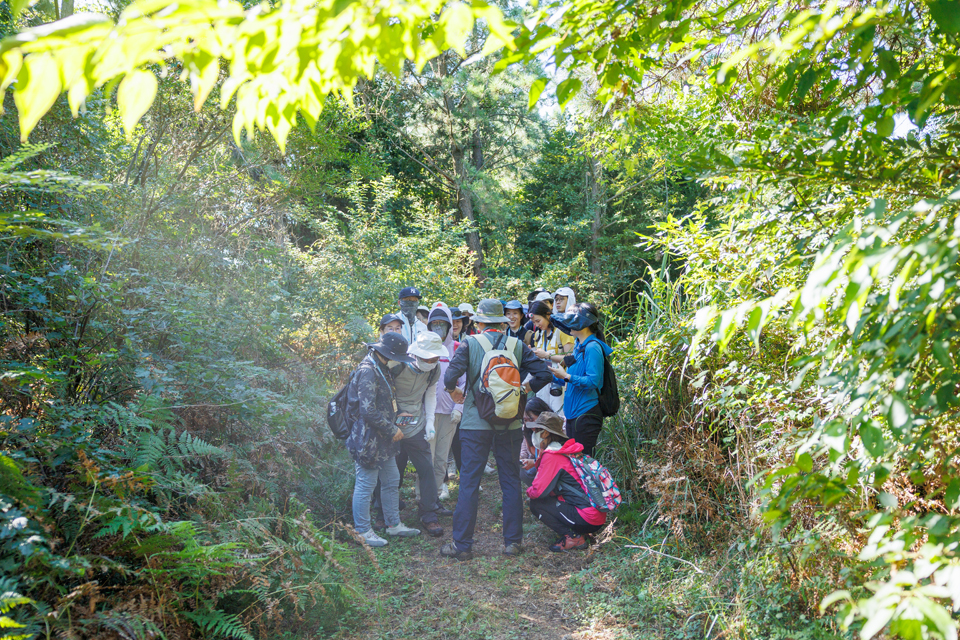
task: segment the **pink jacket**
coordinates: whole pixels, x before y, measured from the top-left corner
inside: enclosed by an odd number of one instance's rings
[[[535,499],[548,495],[555,495],[559,501],[571,503],[586,522],[595,525],[606,524],[606,514],[590,506],[584,486],[570,461],[569,456],[583,451],[583,445],[569,438],[558,451],[549,449],[544,450],[537,464],[537,474],[532,484],[527,490],[528,497]]]

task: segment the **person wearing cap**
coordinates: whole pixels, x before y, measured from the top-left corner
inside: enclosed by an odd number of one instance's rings
[[[357,416],[345,444],[355,463],[355,484],[353,496],[354,528],[368,545],[377,547],[386,545],[388,541],[376,534],[371,526],[370,511],[370,498],[379,479],[382,495],[387,535],[405,537],[418,535],[420,530],[404,526],[399,517],[399,473],[394,460],[398,449],[397,443],[404,434],[395,424],[395,416],[398,408],[387,364],[392,361],[412,362],[413,358],[407,354],[408,343],[400,334],[386,331],[376,343],[368,344],[369,351],[359,365],[348,389],[348,403],[351,415]]]
[[[379,326],[379,332],[381,336],[387,332],[402,333],[403,321],[399,314],[389,313],[382,316]]]
[[[463,325],[458,339],[462,341],[466,336],[478,334],[474,323],[473,318],[476,314],[473,307],[468,303],[463,303],[458,306],[463,318]]]
[[[426,332],[428,330],[426,324],[417,318],[417,314],[422,296],[418,288],[414,287],[405,287],[401,289],[398,298],[398,303],[400,311],[399,316],[403,324],[401,333],[408,343],[413,344],[419,334]]]
[[[506,335],[517,338],[529,346],[531,334],[524,325],[524,315],[523,306],[519,300],[510,300],[504,306],[505,315],[508,319],[508,326],[506,330]]]
[[[583,453],[583,446],[565,435],[562,418],[551,412],[542,412],[529,427],[533,429],[532,443],[541,452],[536,464],[536,476],[527,491],[531,514],[561,537],[549,547],[552,552],[559,552],[586,549],[588,545],[585,535],[597,532],[606,522],[606,514],[591,506],[586,489],[570,461],[570,456]]]
[[[562,363],[564,356],[574,350],[573,338],[557,329],[550,321],[551,313],[550,307],[545,299],[532,303],[530,315],[536,329],[532,336],[530,345],[536,356],[540,358],[549,366],[555,363]],[[564,415],[563,402],[563,397],[565,390],[562,382],[556,380],[556,384],[545,388],[538,392],[537,397],[545,401],[553,412]],[[567,338],[570,342],[565,342],[562,338]]]
[[[461,450],[461,467],[459,495],[453,518],[453,541],[440,550],[444,556],[465,560],[472,558],[480,484],[488,456],[492,448],[496,459],[502,499],[504,555],[516,555],[521,552],[523,507],[520,495],[519,458],[521,439],[522,415],[506,426],[495,426],[481,418],[476,402],[485,350],[478,336],[470,336],[461,343],[444,375],[444,388],[456,402],[463,402],[464,406],[460,428]],[[482,336],[497,349],[506,348],[508,340],[501,327],[508,321],[498,300],[486,299],[481,301],[474,319]],[[550,381],[551,377],[543,362],[522,342],[509,340],[522,380],[528,380],[524,385],[524,392],[537,391]],[[460,392],[456,383],[465,373],[467,377],[466,393]]]
[[[443,302],[436,302],[428,317],[428,327],[430,331],[441,336],[448,353],[440,358],[440,378],[437,382],[436,389],[435,439],[431,441],[431,451],[434,467],[434,479],[440,491],[438,498],[445,501],[449,496],[449,490],[445,481],[449,457],[453,440],[462,413],[462,405],[456,404],[444,389],[442,377],[448,368],[449,362],[460,343],[454,339],[452,329],[453,325],[452,312]],[[457,385],[461,390],[465,387],[466,381],[463,375]]]
[[[427,331],[417,336],[416,341],[408,347],[407,353],[414,358],[413,362],[406,364],[394,374],[393,383],[399,409],[398,424],[403,434],[396,459],[400,477],[399,485],[402,486],[404,473],[408,460],[413,463],[417,473],[420,490],[418,505],[420,519],[429,535],[436,537],[443,535],[443,529],[438,522],[438,513],[450,513],[440,509],[438,502],[438,491],[434,476],[434,467],[431,452],[431,443],[436,437],[435,420],[437,399],[436,387],[441,375],[439,359],[450,355],[438,334]]]
[[[551,321],[560,329],[574,336],[578,341],[573,353],[573,361],[566,370],[559,363],[549,370],[557,378],[565,381],[564,410],[568,435],[584,446],[584,454],[592,456],[602,427],[603,418],[599,405],[599,393],[603,386],[604,358],[612,354],[612,349],[605,343],[598,310],[591,303],[580,303],[565,313],[551,315]]]

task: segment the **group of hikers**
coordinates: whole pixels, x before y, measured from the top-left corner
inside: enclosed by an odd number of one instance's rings
[[[422,532],[401,522],[400,488],[408,461],[415,467],[419,522],[428,535],[439,537],[445,533],[439,518],[452,516],[452,541],[441,548],[442,555],[460,560],[472,559],[481,480],[485,474],[497,473],[502,496],[504,555],[516,555],[522,552],[523,484],[532,514],[560,537],[549,548],[556,552],[587,549],[589,536],[605,524],[607,510],[582,462],[592,455],[604,422],[601,401],[606,359],[612,351],[605,341],[596,306],[577,302],[573,289],[562,287],[552,294],[541,287],[529,294],[527,303],[484,298],[475,309],[469,302],[455,306],[439,302],[424,307],[420,290],[406,286],[398,294],[398,311],[380,318],[378,341],[367,345],[368,349],[344,391],[350,415],[343,436],[355,464],[356,479],[352,505],[355,531],[373,548],[388,544],[375,530],[383,527],[387,536],[412,537]],[[442,502],[449,498],[448,482],[459,474],[459,490],[453,511]],[[487,462],[492,451],[496,468]]]

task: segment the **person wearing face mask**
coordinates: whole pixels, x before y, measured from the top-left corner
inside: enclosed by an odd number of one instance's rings
[[[411,345],[415,342],[418,335],[428,330],[426,324],[416,317],[422,296],[419,290],[415,287],[405,287],[399,292],[398,301],[400,311],[399,315],[402,322],[401,334]]]
[[[404,526],[399,517],[399,475],[395,462],[398,442],[404,435],[395,424],[397,405],[387,365],[390,361],[409,362],[414,359],[407,354],[408,343],[398,333],[386,332],[377,343],[367,344],[368,352],[361,362],[348,388],[348,403],[351,408],[350,415],[356,416],[345,444],[355,463],[355,484],[353,496],[354,529],[369,546],[379,547],[387,544],[387,540],[377,535],[370,524],[370,498],[378,481],[380,481],[388,535],[404,537],[419,535],[420,530]]]
[[[585,536],[600,530],[606,522],[606,514],[591,506],[586,489],[572,465],[569,457],[583,453],[583,446],[565,435],[562,418],[550,412],[543,412],[530,426],[534,429],[532,439],[534,446],[541,451],[536,467],[536,475],[531,486],[527,490],[530,511],[541,522],[561,537],[549,547],[552,552],[559,552],[586,549],[589,543]]]
[[[436,302],[428,317],[428,329],[440,336],[448,353],[440,358],[440,366],[441,376],[437,383],[436,415],[435,420],[436,437],[431,443],[431,452],[433,459],[435,484],[440,488],[439,499],[446,500],[449,496],[449,490],[444,480],[447,472],[447,465],[454,436],[462,414],[462,405],[455,404],[448,393],[442,388],[442,378],[454,353],[459,345],[458,341],[454,340],[452,328],[453,322],[451,310],[443,302]],[[461,391],[465,386],[465,376],[457,383]]]
[[[399,452],[396,460],[400,475],[400,486],[402,486],[404,472],[408,460],[414,464],[419,481],[419,514],[428,534],[435,537],[443,536],[443,530],[438,521],[438,515],[453,515],[447,510],[441,509],[438,503],[438,492],[435,480],[431,444],[436,436],[435,420],[437,399],[436,386],[441,377],[440,358],[450,356],[439,335],[427,330],[418,336],[415,342],[408,347],[408,355],[415,357],[415,362],[406,364],[394,374],[393,380],[399,411],[397,415],[399,427],[403,433],[403,439],[399,441]]]

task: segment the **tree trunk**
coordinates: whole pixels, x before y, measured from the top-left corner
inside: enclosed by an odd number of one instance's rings
[[[478,284],[482,284],[485,278],[484,273],[483,252],[474,211],[471,192],[465,186],[467,174],[464,158],[464,149],[458,145],[454,145],[452,152],[457,180],[457,191],[458,207],[463,218],[470,222],[473,228],[466,235],[468,246],[473,255],[473,271]]]
[[[594,275],[599,275],[600,267],[598,244],[605,205],[602,201],[603,194],[602,175],[602,166],[596,158],[588,155],[587,173],[586,178],[588,185],[587,194],[588,200],[588,210],[592,208],[593,218],[591,225],[591,231],[589,264],[591,271]]]

